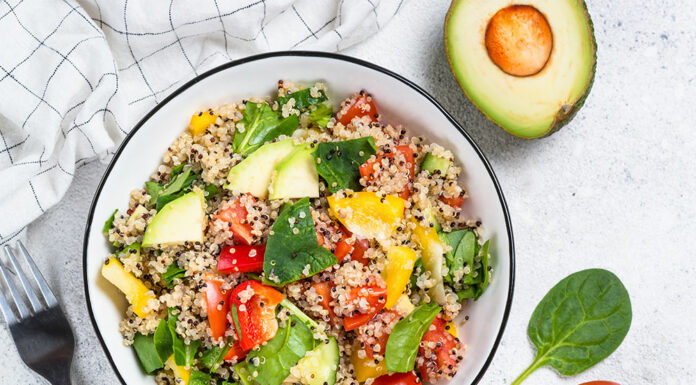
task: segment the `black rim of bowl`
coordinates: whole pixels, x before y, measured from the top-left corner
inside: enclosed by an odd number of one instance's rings
[[[438,108],[441,112],[470,144],[474,149],[485,166],[488,173],[495,186],[505,219],[509,245],[510,266],[509,289],[502,321],[493,346],[484,364],[471,385],[478,384],[493,360],[506,326],[511,308],[514,290],[515,268],[515,257],[512,227],[508,208],[501,188],[497,178],[489,162],[476,143],[464,129],[431,95],[419,86],[404,77],[382,67],[356,58],[340,54],[314,51],[280,51],[255,55],[236,60],[223,64],[197,76],[177,89],[160,102],[139,121],[122,141],[101,179],[91,204],[87,220],[83,244],[83,278],[86,302],[91,322],[101,345],[118,379],[125,385],[127,385],[116,365],[97,325],[92,308],[89,291],[87,267],[87,252],[95,207],[106,181],[122,152],[136,132],[161,108],[174,98],[201,80],[218,72],[243,64],[275,57],[312,57],[325,58],[348,62],[371,69],[389,76],[405,84],[416,91]]]

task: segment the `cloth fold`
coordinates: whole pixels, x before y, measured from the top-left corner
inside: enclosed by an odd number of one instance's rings
[[[80,165],[98,158],[105,159],[141,117],[171,92],[191,78],[222,63],[259,52],[296,49],[338,51],[360,42],[378,32],[399,10],[404,0],[294,0],[194,1],[2,0],[0,6],[0,166],[0,245],[19,236],[27,225],[59,201],[65,193]]]

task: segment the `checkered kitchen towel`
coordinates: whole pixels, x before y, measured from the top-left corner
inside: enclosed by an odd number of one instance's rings
[[[68,0],[0,0],[0,245],[18,236],[29,223],[55,204],[63,196],[72,180],[77,167],[91,160],[108,156],[134,123],[169,93],[194,76],[221,63],[258,52],[289,49],[338,50],[348,47],[374,34],[398,12],[404,0]]]

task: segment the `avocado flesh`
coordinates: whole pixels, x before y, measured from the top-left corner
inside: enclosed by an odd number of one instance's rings
[[[186,194],[170,202],[158,212],[147,227],[143,238],[142,247],[153,247],[159,245],[183,244],[185,242],[202,242],[206,225],[205,198],[202,191],[194,191]]]
[[[275,167],[291,153],[296,149],[292,139],[287,139],[282,141],[266,143],[259,148],[238,164],[232,167],[228,175],[228,182],[224,188],[245,193],[249,193],[258,198],[264,198],[267,196],[269,187]]]
[[[545,136],[557,130],[570,120],[582,105],[590,89],[594,75],[596,57],[592,24],[583,1],[573,0],[533,0],[525,2],[545,15],[553,34],[553,49],[546,65],[538,74],[525,77],[518,77],[506,74],[490,59],[484,43],[484,36],[489,21],[496,12],[510,5],[508,0],[454,0],[449,11],[445,27],[445,43],[451,68],[460,85],[470,100],[491,120],[513,135],[529,139]]]
[[[305,145],[297,147],[292,153],[275,166],[273,179],[270,189],[270,199],[287,199],[308,197],[315,198],[319,196],[319,188],[318,175],[312,154],[313,150]]]

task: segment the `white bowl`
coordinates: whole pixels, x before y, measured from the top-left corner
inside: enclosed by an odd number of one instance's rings
[[[280,78],[298,81],[323,81],[327,84],[330,98],[336,102],[359,89],[366,89],[375,97],[380,112],[389,121],[402,123],[413,135],[421,135],[450,149],[464,170],[461,181],[470,194],[464,208],[467,214],[480,218],[492,243],[493,282],[479,300],[466,306],[462,314],[471,318],[460,330],[460,338],[469,346],[453,385],[477,384],[492,360],[505,327],[512,300],[514,277],[514,251],[512,231],[507,207],[494,173],[481,151],[461,126],[424,90],[400,76],[378,66],[353,58],[335,54],[296,51],[263,54],[231,62],[200,75],[177,90],[159,104],[136,125],[120,146],[104,175],[96,192],[87,221],[83,255],[85,290],[89,312],[101,343],[120,380],[125,384],[147,384],[155,382],[142,371],[132,348],[123,346],[118,324],[126,309],[125,297],[100,276],[100,266],[110,250],[101,232],[103,224],[115,208],[124,209],[127,205],[130,190],[142,186],[159,163],[166,149],[185,128],[192,113],[203,108],[254,96],[272,95]]]

